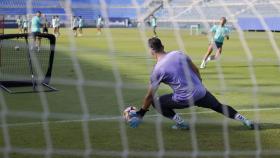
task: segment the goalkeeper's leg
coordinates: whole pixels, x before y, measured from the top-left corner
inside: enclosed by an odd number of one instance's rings
[[[209,108],[215,111],[224,115],[229,118],[242,122],[243,124],[251,129],[252,129],[255,127],[253,123],[245,117],[237,112],[235,109],[230,106],[222,104],[209,92],[207,91],[205,96],[201,99],[195,102],[195,105],[200,107]]]
[[[171,127],[174,129],[188,129],[189,127],[187,123],[177,114],[175,112],[173,109],[180,109],[185,108],[190,106],[185,103],[182,103],[176,102],[172,100],[172,94],[168,94],[161,96],[153,103],[153,107],[160,113],[164,116],[172,120],[177,124]]]

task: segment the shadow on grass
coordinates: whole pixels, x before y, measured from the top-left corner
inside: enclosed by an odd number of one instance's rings
[[[259,126],[260,124],[260,129],[261,131],[264,130],[276,129],[280,129],[280,124],[278,123],[260,123]]]
[[[261,131],[276,129],[280,129],[280,124],[276,123],[258,123],[257,125],[259,126],[258,130]],[[251,130],[244,126],[240,125],[241,126],[232,126],[228,128],[231,128],[233,130],[239,131],[243,131],[250,130],[248,131],[253,131],[255,130]]]

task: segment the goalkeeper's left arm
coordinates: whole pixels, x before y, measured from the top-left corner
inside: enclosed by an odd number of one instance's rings
[[[149,86],[148,91],[145,97],[144,96],[143,105],[139,111],[137,111],[137,113],[140,117],[144,117],[145,113],[148,111],[150,106],[153,102],[153,91],[152,86]]]

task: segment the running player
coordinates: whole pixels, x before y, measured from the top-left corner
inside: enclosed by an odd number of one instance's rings
[[[150,20],[150,24],[153,29],[154,37],[157,37],[156,29],[157,27],[157,20],[155,16],[153,15],[151,15]]]
[[[215,60],[219,59],[220,56],[222,52],[222,48],[225,36],[227,40],[229,40],[229,36],[230,30],[229,28],[225,26],[226,22],[227,21],[225,17],[222,17],[219,25],[214,25],[211,29],[210,31],[213,33],[214,33],[214,37],[211,43],[208,48],[207,52],[204,57],[200,66],[201,69],[205,68],[207,63],[211,60]],[[217,48],[216,54],[211,56],[210,56],[213,51],[214,48]]]

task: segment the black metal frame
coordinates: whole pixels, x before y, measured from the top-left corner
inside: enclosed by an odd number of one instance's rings
[[[49,85],[51,77],[53,64],[55,50],[55,46],[56,40],[55,36],[51,34],[47,34],[37,33],[35,34],[10,34],[0,35],[0,41],[3,40],[19,38],[23,38],[26,40],[27,44],[29,44],[28,40],[30,37],[33,38],[37,37],[42,38],[47,38],[50,42],[50,54],[48,68],[44,78],[43,81],[38,81],[34,75],[32,60],[31,50],[27,48],[27,57],[28,59],[30,72],[31,80],[27,80],[9,81],[1,81],[0,79],[0,86],[1,88],[9,93],[23,93],[40,92],[40,88],[36,88],[40,85],[47,88],[43,88],[43,91],[49,92],[53,91],[57,91],[57,89]],[[28,87],[30,86],[34,87],[32,91],[13,91],[9,88],[14,87]]]

